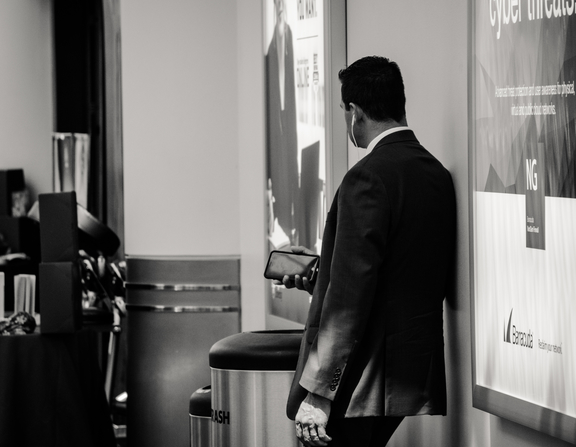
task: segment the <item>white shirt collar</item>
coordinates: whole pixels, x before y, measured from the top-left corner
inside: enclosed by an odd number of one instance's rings
[[[406,126],[397,126],[399,127],[394,127],[387,130],[383,132],[374,138],[369,144],[367,148],[366,155],[367,155],[371,152],[381,139],[391,134],[399,131],[410,130],[410,128]]]

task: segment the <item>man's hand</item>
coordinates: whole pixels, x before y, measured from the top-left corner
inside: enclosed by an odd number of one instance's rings
[[[287,275],[285,275],[282,280],[282,282],[277,282],[278,286],[282,284],[288,289],[295,288],[306,291],[312,295],[314,288],[314,283],[310,282],[308,278],[297,275],[293,278],[291,278]],[[315,254],[314,252],[302,246],[291,246],[290,248],[293,253],[300,254]]]
[[[315,446],[327,446],[332,439],[326,432],[326,427],[331,408],[331,401],[315,394],[309,393],[305,400],[301,404],[295,419],[296,429],[296,435],[305,447]]]

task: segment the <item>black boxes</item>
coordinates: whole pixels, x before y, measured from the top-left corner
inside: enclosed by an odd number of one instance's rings
[[[40,230],[41,250],[41,263],[39,267],[39,290],[42,313],[41,318],[41,333],[70,333],[79,330],[82,325],[82,297],[78,259],[79,246],[78,237],[77,205],[75,191],[70,192],[43,194],[39,195]]]
[[[82,325],[81,290],[80,282],[79,265],[75,262],[55,262],[53,263],[40,263],[39,268],[39,278],[41,306],[41,323],[40,327],[42,333],[72,333],[80,329]]]
[[[76,196],[74,191],[70,192],[43,194],[39,195],[40,230],[41,248],[41,258],[42,262],[75,262],[78,258],[79,243],[78,240],[78,225]]]

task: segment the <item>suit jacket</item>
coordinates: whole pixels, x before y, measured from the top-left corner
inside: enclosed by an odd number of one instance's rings
[[[394,416],[446,413],[446,394],[443,331],[443,303],[453,262],[455,231],[455,194],[450,173],[418,142],[412,130],[403,130],[384,137],[372,151],[347,172],[334,198],[325,226],[320,266],[301,346],[298,363],[287,406],[287,414],[292,420],[308,391],[333,400],[331,417]]]

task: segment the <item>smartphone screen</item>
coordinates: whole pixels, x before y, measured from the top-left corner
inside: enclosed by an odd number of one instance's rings
[[[278,251],[271,251],[264,274],[265,278],[270,279],[282,280],[285,275],[292,277],[297,275],[308,278],[311,282],[313,280],[316,272],[320,257],[318,255],[298,254],[292,252]]]

